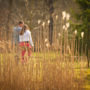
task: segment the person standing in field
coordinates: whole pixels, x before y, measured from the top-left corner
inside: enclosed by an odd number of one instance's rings
[[[20,54],[19,49],[19,34],[22,29],[22,28],[24,24],[24,22],[23,21],[19,21],[17,26],[15,28],[14,26],[12,37],[12,46],[14,50],[15,54],[15,59],[18,64]]]
[[[13,34],[13,41],[16,47],[19,43],[19,34],[24,24],[24,22],[23,21],[19,21],[18,24],[18,26],[14,27]]]
[[[21,49],[22,60],[21,58],[22,62],[23,62],[27,61],[27,57],[25,60],[25,54],[27,50],[28,54],[28,57],[32,56],[31,55],[31,50],[34,45],[32,39],[31,33],[29,28],[28,25],[24,25],[21,31],[20,30],[19,39],[19,45]]]

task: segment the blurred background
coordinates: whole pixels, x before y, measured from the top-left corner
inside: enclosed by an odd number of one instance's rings
[[[0,90],[15,90],[66,90],[85,90],[83,89],[89,90],[90,88],[90,57],[90,0],[0,0],[0,78],[1,76],[0,83]],[[15,46],[13,43],[13,34],[14,26],[15,28],[22,19],[29,27],[32,34],[32,38],[34,43],[34,46],[31,58],[29,59],[27,64],[23,65],[20,62],[21,57],[18,54],[19,50]],[[17,80],[18,76],[20,78]],[[19,59],[19,63],[18,65],[18,61]]]

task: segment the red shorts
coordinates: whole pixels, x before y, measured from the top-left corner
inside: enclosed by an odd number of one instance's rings
[[[30,43],[24,42],[20,42],[19,45],[21,47],[27,47],[31,48],[31,47]]]

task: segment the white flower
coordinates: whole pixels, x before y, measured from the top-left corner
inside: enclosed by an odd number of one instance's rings
[[[70,27],[70,23],[66,23],[66,27],[69,28]]]
[[[47,48],[50,46],[48,42],[46,45]]]
[[[46,42],[49,40],[46,38],[45,41]]]
[[[61,35],[59,32],[58,34],[59,38]]]
[[[58,15],[56,15],[56,21],[58,19]]]
[[[62,11],[62,16],[64,21],[66,17],[66,11]]]
[[[41,22],[41,20],[38,20],[38,24],[42,23]]]
[[[48,24],[50,24],[50,20],[48,20]]]
[[[66,20],[68,21],[70,18],[70,14],[68,12],[66,15]]]
[[[76,36],[77,34],[77,30],[76,29],[74,33],[75,33]]]
[[[67,31],[67,29],[69,28],[65,27],[65,31]]]
[[[64,31],[66,27],[64,26],[66,25],[63,25],[63,29]]]
[[[43,22],[42,24],[43,28],[45,26],[45,22]]]
[[[84,35],[84,32],[81,32],[81,36],[83,39]]]

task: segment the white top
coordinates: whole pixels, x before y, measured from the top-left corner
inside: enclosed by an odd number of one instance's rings
[[[26,30],[23,35],[19,35],[19,42],[22,42],[29,41],[31,46],[34,46],[33,43],[31,35],[31,32],[28,30]]]

